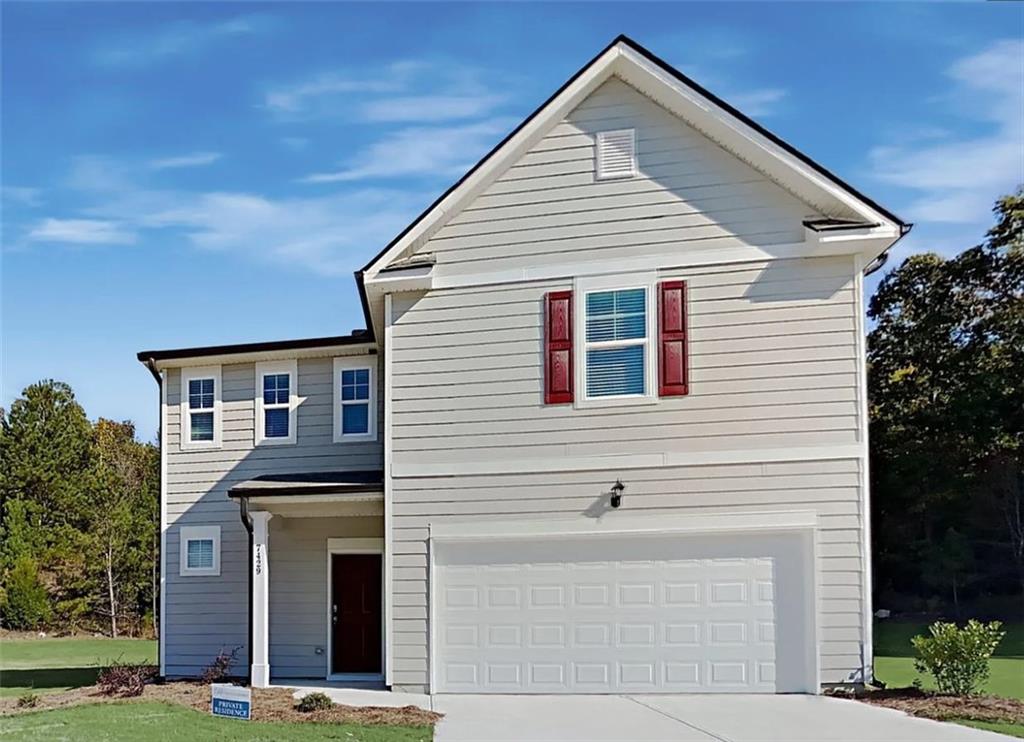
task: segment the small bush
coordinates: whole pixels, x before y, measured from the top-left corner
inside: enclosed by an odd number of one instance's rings
[[[911,641],[918,655],[914,663],[916,671],[932,675],[940,692],[957,695],[971,695],[979,692],[989,676],[989,660],[1005,634],[1001,629],[1001,623],[997,621],[986,624],[971,619],[962,630],[952,623],[936,622],[929,627],[931,636],[914,636]]]
[[[51,616],[51,612],[48,594],[40,579],[36,562],[30,556],[21,556],[16,559],[13,566],[7,575],[2,604],[0,610],[4,626],[11,629],[34,630],[46,624]]]
[[[299,702],[296,707],[300,712],[311,712],[330,709],[334,704],[331,698],[323,692],[312,692],[303,697]]]
[[[237,656],[242,646],[238,646],[229,651],[222,648],[216,657],[202,670],[201,679],[206,683],[211,683],[223,681],[229,677],[233,668],[237,661]]]
[[[39,701],[39,695],[30,690],[20,694],[17,700],[17,707],[22,709],[27,708],[33,708],[37,706]]]
[[[96,681],[102,693],[112,696],[133,697],[142,695],[145,684],[156,676],[158,668],[154,666],[141,663],[122,662],[118,660],[101,670]]]

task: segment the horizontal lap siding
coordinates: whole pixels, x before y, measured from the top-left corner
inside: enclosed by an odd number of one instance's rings
[[[238,504],[226,494],[233,485],[261,475],[379,468],[382,464],[382,443],[333,443],[332,358],[299,359],[297,392],[301,402],[296,413],[296,445],[254,447],[255,367],[252,363],[222,366],[223,446],[219,449],[181,451],[180,370],[168,370],[166,509],[167,513],[166,636],[166,671],[169,676],[195,675],[222,648],[242,647],[236,671],[243,673],[248,662],[247,648],[248,612],[248,536],[240,521]],[[217,577],[179,577],[179,528],[184,525],[219,525],[221,529],[221,575]],[[313,639],[299,642],[306,648]]]
[[[383,520],[377,517],[301,518],[275,518],[270,520],[269,555],[270,595],[270,663],[274,678],[301,678],[326,677],[328,656],[327,631],[327,538],[383,538]],[[323,654],[316,654],[319,647]]]
[[[417,687],[426,683],[428,630],[427,553],[428,525],[450,522],[466,523],[465,530],[471,533],[474,520],[577,518],[603,499],[617,476],[627,484],[622,511],[637,515],[699,514],[811,509],[818,513],[819,533],[818,587],[821,625],[822,677],[826,683],[850,681],[859,667],[862,632],[863,557],[860,536],[862,521],[859,493],[861,478],[860,463],[854,459],[813,462],[764,463],[610,471],[394,479],[394,639],[406,649],[395,655],[395,685]]]
[[[613,79],[604,84],[476,196],[473,201],[420,243],[419,249],[435,254],[438,274],[489,271],[566,262],[576,259],[627,258],[639,248],[658,246],[663,250],[781,244],[803,241],[802,220],[815,215],[814,210],[622,81]],[[638,178],[595,181],[594,136],[599,130],[633,128],[636,134]]]

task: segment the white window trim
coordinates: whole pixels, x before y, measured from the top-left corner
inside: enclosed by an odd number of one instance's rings
[[[179,550],[180,554],[179,571],[180,576],[221,576],[221,526],[186,526],[180,528]],[[209,568],[189,568],[188,563],[188,543],[193,540],[213,540],[213,566]]]
[[[222,446],[222,374],[220,365],[183,368],[181,372],[180,417],[180,450],[189,450],[219,448]],[[213,441],[191,441],[191,417],[189,407],[189,381],[212,378],[214,383],[213,432]]]
[[[377,441],[377,356],[348,356],[333,358],[332,392],[333,410],[333,439],[335,443]],[[369,369],[368,425],[366,434],[343,434],[342,421],[341,371],[354,369]]]
[[[656,272],[583,277],[574,279],[573,306],[574,325],[573,332],[575,383],[574,408],[645,405],[656,404],[659,400],[657,393],[657,290],[658,276]],[[645,393],[641,395],[630,395],[595,397],[588,397],[586,393],[586,295],[593,292],[626,289],[643,288],[646,292]],[[626,343],[614,341],[598,344],[605,347],[636,344],[632,341]]]
[[[296,444],[297,440],[296,420],[299,401],[297,390],[298,383],[297,360],[292,360],[260,362],[255,364],[255,423],[254,427],[255,445],[291,445]],[[288,436],[268,438],[265,435],[265,422],[263,394],[263,379],[265,375],[275,375],[278,374],[289,374],[288,429]],[[282,407],[280,405],[269,405],[270,409]]]

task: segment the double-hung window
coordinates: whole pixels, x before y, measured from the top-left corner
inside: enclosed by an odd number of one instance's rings
[[[297,379],[297,361],[291,361],[260,363],[256,364],[256,382],[257,386],[256,409],[257,414],[256,427],[256,444],[296,443],[295,421],[297,405],[296,383]]]
[[[182,370],[181,399],[181,445],[183,449],[193,448],[216,447],[221,443],[220,396],[221,377],[220,366],[215,367],[187,368]]]
[[[583,282],[578,293],[578,318],[583,342],[579,344],[580,356],[577,366],[582,377],[578,386],[584,393],[581,402],[599,404],[623,404],[653,401],[652,390],[655,385],[655,348],[652,340],[654,323],[653,277],[634,283],[620,278],[617,282],[607,279]]]
[[[376,438],[375,376],[376,366],[376,358],[362,357],[350,357],[334,358],[334,440],[338,442],[358,440],[372,440]]]

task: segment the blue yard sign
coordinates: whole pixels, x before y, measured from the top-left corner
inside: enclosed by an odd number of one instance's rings
[[[247,720],[251,719],[251,689],[229,684],[211,684],[211,711],[213,715]]]

